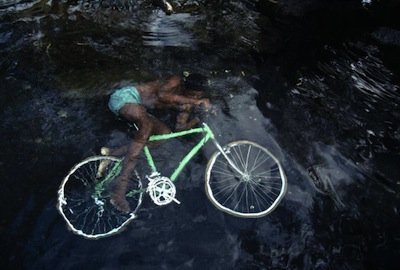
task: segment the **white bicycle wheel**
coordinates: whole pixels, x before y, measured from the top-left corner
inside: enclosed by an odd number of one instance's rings
[[[287,185],[287,180],[280,163],[267,149],[253,142],[247,141],[236,141],[230,143],[223,148],[226,155],[243,174],[241,174],[230,165],[228,161],[220,151],[215,152],[208,162],[205,175],[206,181],[205,185],[206,193],[209,199],[218,209],[234,216],[248,218],[255,218],[265,216],[275,209],[286,193]]]
[[[90,239],[96,239],[112,235],[120,231],[132,220],[137,216],[135,214],[138,209],[142,201],[143,191],[141,181],[137,177],[130,179],[128,189],[126,196],[130,206],[131,213],[124,213],[116,209],[110,202],[110,197],[113,185],[113,181],[120,172],[122,165],[121,159],[108,156],[94,156],[86,159],[74,166],[62,182],[58,192],[58,209],[65,220],[68,226],[74,233]]]

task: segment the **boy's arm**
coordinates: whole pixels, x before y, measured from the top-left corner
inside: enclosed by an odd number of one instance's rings
[[[187,104],[191,104],[199,106],[203,106],[206,108],[210,107],[210,101],[206,98],[199,99],[197,98],[188,97],[171,93],[165,92],[163,92],[158,95],[159,99],[162,103],[169,104],[180,104],[178,105]]]

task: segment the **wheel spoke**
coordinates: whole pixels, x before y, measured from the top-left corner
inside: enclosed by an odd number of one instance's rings
[[[240,203],[244,194],[247,189],[247,185],[245,182],[243,190],[237,201],[236,206],[235,204],[234,210],[236,210]]]
[[[240,183],[233,183],[229,185],[219,185],[224,187],[223,188],[219,188],[219,191],[214,194],[216,196],[223,192],[227,191],[228,190],[236,189],[237,187]]]
[[[245,168],[246,168],[245,165],[245,161],[243,159],[243,155],[241,151],[241,148],[239,147],[237,147],[239,149],[236,149],[236,146],[235,148],[233,148],[234,151],[238,160],[239,160],[240,165],[241,164],[240,168]],[[239,166],[236,166],[238,165],[236,164],[235,163],[236,167],[238,167],[239,168]]]
[[[257,197],[259,197],[264,200],[267,204],[271,204],[270,203],[266,198],[270,199],[272,201],[276,200],[268,193],[263,189],[257,190],[257,186],[255,186],[254,189],[254,193],[258,195]],[[264,195],[266,196],[262,196],[262,194]],[[273,194],[275,195],[274,192]]]
[[[251,171],[248,172],[251,173],[256,170],[267,161],[271,159],[271,157],[267,156],[268,157],[264,157],[261,162],[257,162],[259,163],[257,164],[254,163],[254,165]]]
[[[245,170],[246,174],[248,172],[249,160],[251,149],[251,144],[248,148],[246,160]]]
[[[257,155],[256,155],[254,159],[252,168],[248,171],[252,172],[253,171],[256,164],[258,164],[258,160],[261,153],[261,149],[258,149]]]
[[[251,192],[252,190],[252,195],[254,202],[255,200],[255,204],[257,204],[258,208],[256,208],[260,210],[263,209],[260,204],[260,202],[257,198],[257,196],[255,196],[256,192],[255,193],[254,187],[250,186]]]

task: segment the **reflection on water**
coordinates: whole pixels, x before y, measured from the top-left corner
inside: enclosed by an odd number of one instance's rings
[[[361,1],[339,8],[334,4],[324,4],[320,1],[282,1],[276,5],[268,1],[174,1],[175,14],[168,16],[148,1],[0,1],[0,36],[1,146],[0,177],[3,181],[0,205],[9,207],[3,210],[0,228],[4,239],[2,250],[9,266],[31,269],[105,269],[128,268],[151,269],[157,268],[186,269],[390,269],[396,261],[400,244],[400,234],[398,229],[400,180],[399,78],[397,33],[400,26],[391,20],[392,7],[374,1],[363,7]],[[182,73],[188,75],[187,84],[194,89],[203,89],[217,107],[218,115],[204,116],[222,144],[239,139],[253,140],[271,150],[283,163],[289,182],[288,193],[278,208],[266,218],[251,220],[238,219],[219,212],[208,202],[204,192],[204,171],[207,159],[215,149],[210,145],[185,169],[177,187],[177,197],[183,204],[158,208],[146,199],[138,217],[121,235],[93,242],[71,235],[55,208],[56,191],[65,173],[82,158],[95,154],[108,140],[124,140],[127,127],[106,109],[107,96],[112,88],[120,84]],[[183,140],[161,149],[160,160],[168,162],[168,156],[186,152],[184,147],[193,142]],[[343,26],[341,19],[360,22],[353,29],[351,22],[342,33],[327,36],[325,27]],[[173,126],[174,112],[158,112],[159,118]],[[323,20],[326,14],[334,21]],[[341,12],[346,9],[351,18]]]
[[[196,17],[189,14],[175,14],[168,16],[160,12],[159,14],[155,13],[149,18],[149,22],[145,26],[143,33],[143,39],[144,45],[151,46],[159,46],[164,47],[168,46],[185,47],[195,46],[192,35],[189,31],[193,26],[196,21]]]

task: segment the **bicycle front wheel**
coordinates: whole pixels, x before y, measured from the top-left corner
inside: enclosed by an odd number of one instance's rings
[[[273,211],[282,199],[286,192],[287,186],[287,181],[280,162],[265,148],[253,142],[247,141],[235,141],[223,147],[224,155],[219,151],[213,154],[207,166],[205,176],[206,180],[205,187],[206,193],[209,199],[218,209],[234,216],[248,218],[256,218],[264,216]],[[231,165],[232,163],[236,168]]]
[[[130,179],[129,185],[126,197],[131,209],[131,213],[125,213],[118,210],[110,203],[110,197],[114,183],[113,181],[120,173],[122,166],[121,159],[108,156],[95,156],[84,160],[73,167],[61,184],[58,193],[58,209],[65,220],[69,228],[74,233],[90,239],[96,239],[112,235],[119,232],[132,220],[137,216],[135,214],[141,204],[143,191],[140,179]]]

